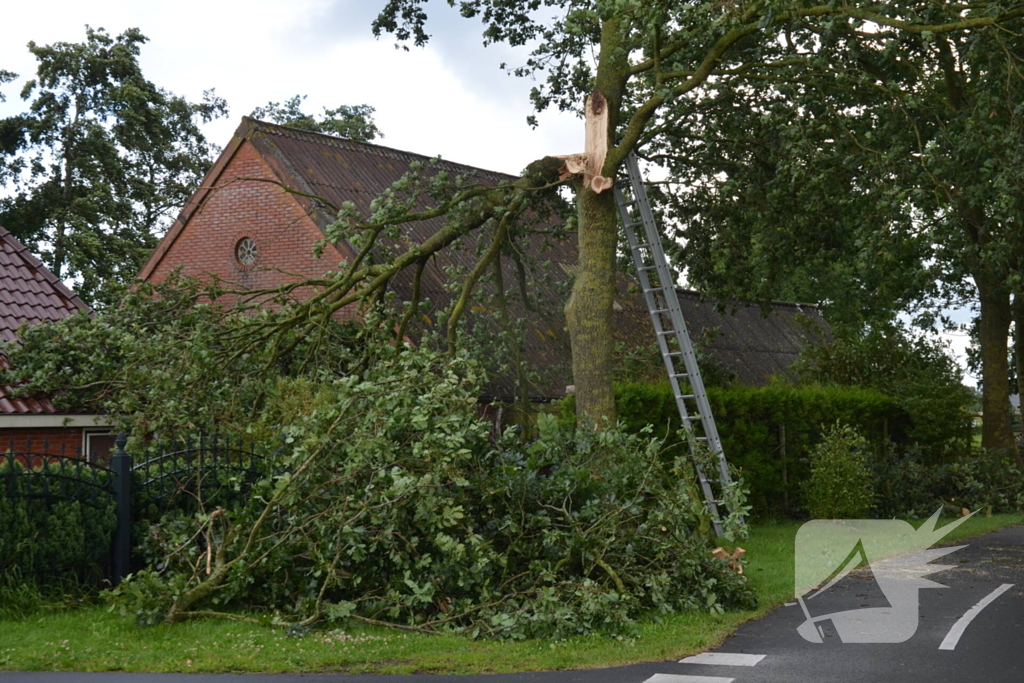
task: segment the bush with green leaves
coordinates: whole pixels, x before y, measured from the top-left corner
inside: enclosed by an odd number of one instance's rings
[[[97,585],[104,576],[104,566],[109,556],[116,524],[115,502],[110,492],[110,473],[69,459],[58,459],[29,466],[15,456],[0,454],[0,576],[19,576],[29,580],[72,581]]]
[[[886,456],[875,461],[874,468],[876,499],[876,516],[881,518],[904,517],[923,517],[931,514],[941,507],[948,515],[959,516],[963,509],[984,511],[988,513],[1010,513],[1024,511],[1024,476],[1011,456],[994,451],[985,450],[961,456],[941,465],[924,465],[917,449],[911,447],[906,449],[890,448]]]
[[[998,451],[983,450],[979,453],[961,457],[943,467],[943,495],[954,505],[971,510],[985,510],[991,513],[1007,513],[1024,511],[1024,476],[1012,456]]]
[[[801,515],[805,512],[800,494],[801,484],[809,475],[808,463],[811,450],[823,437],[823,426],[840,421],[854,426],[869,438],[873,451],[884,449],[885,435],[901,440],[908,418],[894,399],[876,390],[858,387],[801,385],[777,383],[761,387],[733,386],[708,388],[708,395],[727,459],[739,470],[748,487],[753,513],[758,516]],[[620,424],[628,431],[635,434],[650,424],[654,435],[666,440],[669,455],[686,452],[677,432],[680,421],[671,388],[666,384],[632,384],[617,384],[615,393]],[[570,397],[561,405],[563,422],[568,425],[574,421],[574,400]],[[782,424],[785,428],[786,455],[780,449]]]
[[[836,423],[812,452],[810,475],[804,486],[804,496],[807,509],[813,519],[862,519],[870,516],[874,497],[869,444],[853,427]]]
[[[426,334],[415,348],[393,341],[403,326],[385,306],[365,307],[359,325],[337,323],[311,299],[308,317],[296,328],[283,311],[223,311],[210,302],[217,291],[173,280],[161,286],[138,288],[118,309],[32,328],[10,352],[12,369],[0,380],[20,385],[21,392],[49,391],[62,404],[109,415],[131,433],[127,451],[138,454],[150,434],[172,439],[215,424],[219,433],[276,453],[247,496],[221,495],[234,475],[203,475],[205,485],[174,484],[190,504],[156,516],[148,506],[137,539],[145,565],[110,596],[142,623],[175,622],[197,617],[272,614],[277,622],[302,628],[321,622],[351,619],[436,632],[452,631],[484,637],[563,637],[596,631],[621,633],[645,613],[749,606],[752,595],[743,578],[711,554],[706,513],[686,463],[664,455],[660,439],[611,430],[558,432],[546,419],[539,440],[528,444],[510,432],[496,442],[477,401],[484,380],[479,349],[430,350],[449,345]],[[730,491],[742,509],[742,492]]]
[[[802,359],[796,366],[803,380],[819,384],[871,388],[891,396],[909,419],[902,437],[908,444],[918,443],[917,456],[927,464],[939,464],[969,450],[973,392],[963,384],[963,372],[942,343],[892,324],[881,324],[865,330],[838,330],[834,340],[817,346],[810,345],[804,350]]]
[[[910,517],[928,517],[949,500],[942,495],[945,467],[926,464],[926,459],[917,445],[902,447],[889,443],[881,454],[873,459],[872,468],[875,496],[875,516],[882,519]]]
[[[490,424],[479,419],[475,396],[480,369],[464,356],[450,357],[410,348],[375,361],[363,372],[316,385],[306,380],[282,381],[279,391],[289,394],[288,383],[303,400],[284,400],[288,413],[270,411],[261,419],[282,424],[286,439],[278,473],[259,482],[243,509],[205,508],[199,515],[170,517],[149,528],[150,568],[133,576],[114,592],[113,599],[144,623],[168,622],[256,609],[284,624],[307,626],[324,621],[352,619],[438,632],[451,631],[484,637],[563,637],[596,631],[620,633],[647,612],[671,613],[687,609],[719,610],[751,605],[752,595],[743,578],[710,554],[709,539],[698,532],[705,513],[684,461],[665,462],[659,440],[612,430],[563,433],[551,417],[540,420],[538,440],[526,443],[510,432],[496,444],[489,438]]]

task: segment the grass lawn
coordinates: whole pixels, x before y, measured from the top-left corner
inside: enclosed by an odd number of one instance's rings
[[[793,541],[800,522],[753,525],[750,540],[742,544],[749,550],[747,572],[759,596],[759,610],[718,615],[690,613],[640,625],[636,638],[621,640],[595,636],[558,641],[495,642],[404,633],[393,630],[355,626],[350,629],[314,632],[300,638],[288,637],[278,629],[218,621],[191,622],[175,626],[143,628],[98,606],[53,612],[43,611],[25,619],[0,621],[0,669],[161,672],[271,672],[446,673],[465,674],[604,667],[680,658],[716,646],[740,624],[767,612],[793,597]],[[1021,514],[971,518],[946,540],[972,536],[1021,522]]]

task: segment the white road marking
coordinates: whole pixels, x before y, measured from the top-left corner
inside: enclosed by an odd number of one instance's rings
[[[953,626],[939,647],[940,650],[954,650],[959,640],[972,620],[986,607],[994,601],[1005,592],[1014,586],[1014,584],[1003,584],[998,588],[983,599],[964,614]]]
[[[656,674],[643,683],[733,683],[734,678],[711,677],[705,676],[693,676],[665,674]]]
[[[766,655],[759,655],[728,653],[721,653],[707,652],[683,659],[679,663],[731,666],[744,666],[751,667],[756,665],[766,657]]]

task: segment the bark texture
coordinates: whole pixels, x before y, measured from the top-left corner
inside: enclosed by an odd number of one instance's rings
[[[981,349],[983,393],[983,415],[982,448],[1016,452],[1012,429],[1009,396],[1009,352],[1008,337],[1012,317],[1009,291],[999,282],[985,274],[979,274],[974,277],[978,289],[980,302],[979,344]]]
[[[1014,344],[1015,366],[1017,380],[1018,396],[1024,396],[1024,294],[1015,294],[1013,302],[1013,318],[1015,331]],[[1017,445],[1017,465],[1024,470],[1024,437]],[[1024,401],[1020,402],[1019,409],[1023,426],[1024,424]]]
[[[591,186],[582,183],[577,188],[579,261],[572,294],[566,309],[572,349],[577,423],[591,422],[600,427],[602,422],[613,423],[616,416],[613,383],[613,356],[612,317],[615,288],[615,259],[618,242],[618,215],[613,192],[595,193]],[[623,96],[630,75],[629,52],[625,47],[625,30],[619,17],[613,17],[602,22],[600,50],[595,77],[596,92],[604,97],[607,109],[607,129],[609,149],[620,122]],[[620,147],[614,159],[610,154],[605,160],[601,176],[614,179],[624,154]]]
[[[612,315],[615,286],[615,259],[618,237],[618,220],[612,192],[597,194],[587,185],[581,185],[577,195],[579,223],[579,263],[571,297],[565,310],[572,344],[572,364],[576,393],[577,421],[599,424],[606,418],[610,422],[615,420],[612,360],[613,356]]]

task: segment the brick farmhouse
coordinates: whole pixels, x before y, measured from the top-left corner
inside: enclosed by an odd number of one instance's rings
[[[417,164],[490,185],[511,180],[510,176],[384,147],[243,118],[240,126],[192,198],[187,203],[139,274],[141,280],[159,283],[179,269],[182,275],[216,279],[235,289],[266,289],[324,275],[354,256],[353,249],[345,242],[324,243],[324,233],[345,201],[367,211],[371,201]],[[575,241],[539,221],[541,230],[517,245],[523,260],[503,259],[503,279],[512,309],[523,329],[521,355],[533,371],[525,388],[509,377],[493,377],[480,401],[510,402],[521,396],[537,403],[561,399],[572,382],[569,344],[562,309],[576,261]],[[725,308],[690,290],[680,290],[680,300],[692,336],[736,381],[755,386],[786,375],[804,346],[804,327],[798,320],[809,319],[827,334],[829,328],[813,306],[778,301],[765,308],[730,302]],[[63,413],[46,397],[20,399],[11,397],[9,388],[0,387],[0,447],[58,454],[90,453],[104,459],[112,442],[108,423],[98,416]],[[5,230],[0,229],[0,339],[14,340],[20,326],[89,311],[88,307]],[[472,267],[479,247],[475,235],[431,259],[424,271],[422,290],[430,302],[423,318],[430,320],[451,301],[448,271]],[[623,277],[615,305],[617,342],[626,351],[654,347],[653,331],[642,299]],[[441,226],[440,219],[411,225],[406,230],[409,244],[420,242]],[[390,283],[398,301],[411,300],[411,275],[404,274]],[[340,312],[342,316],[355,316],[352,309]],[[314,290],[298,290],[300,299]],[[231,296],[218,301],[232,304]],[[319,243],[323,253],[313,254]]]
[[[428,157],[389,148],[244,118],[199,190],[187,204],[139,275],[141,279],[159,283],[177,268],[189,276],[212,277],[241,288],[269,288],[303,277],[319,277],[355,253],[346,243],[327,244],[317,259],[313,247],[324,238],[324,230],[335,218],[336,208],[348,201],[367,211],[371,201],[409,170],[414,162],[428,163]],[[759,385],[787,372],[804,346],[804,332],[797,319],[808,318],[827,333],[827,325],[813,306],[778,301],[764,309],[731,302],[725,309],[689,290],[680,290],[680,299],[693,337],[741,383]],[[510,295],[545,300],[549,315],[535,316],[520,308],[518,312],[527,320],[522,355],[541,375],[525,392],[534,402],[561,399],[572,382],[568,339],[561,311],[576,258],[575,243],[569,236],[559,239],[530,238],[519,248],[544,270],[529,274],[525,289],[517,284],[517,271],[505,261],[503,281]],[[642,298],[624,283],[615,306],[620,347],[653,346],[654,336]],[[477,244],[471,237],[457,249],[447,249],[428,264],[423,285],[435,309],[451,301],[445,289],[447,268],[471,265]],[[507,175],[443,161],[438,169],[491,185],[513,179]],[[515,391],[508,381],[497,377],[481,400],[509,400]],[[408,227],[411,242],[422,240],[441,224],[435,221]],[[392,286],[399,300],[410,300],[409,278],[396,278]]]

